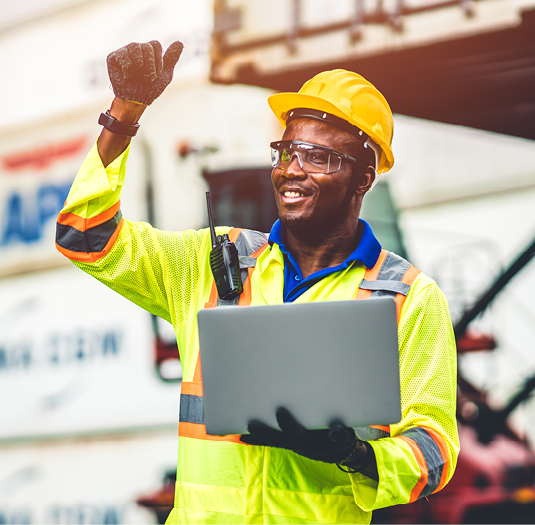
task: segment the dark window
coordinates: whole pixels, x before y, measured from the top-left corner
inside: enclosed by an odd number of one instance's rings
[[[231,226],[252,229],[268,233],[277,218],[277,213],[271,180],[271,168],[250,168],[221,171],[206,171],[202,174],[208,183],[210,191],[215,225],[222,226]]]

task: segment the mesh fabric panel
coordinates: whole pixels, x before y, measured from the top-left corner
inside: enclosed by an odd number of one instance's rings
[[[134,223],[125,220],[120,233],[111,251],[96,263],[90,264],[75,262],[76,265],[109,287],[148,311],[172,323],[176,331],[180,330],[193,309],[200,285],[200,270],[204,260],[209,232],[205,230],[198,231],[170,232],[158,230],[143,222]]]
[[[406,301],[399,326],[400,364],[401,373],[402,419],[399,425],[391,425],[392,436],[397,435],[414,426],[426,426],[435,430],[443,437],[449,450],[451,460],[448,464],[448,480],[453,473],[459,446],[455,414],[456,404],[456,361],[455,342],[446,299],[436,284],[432,283],[424,288],[410,301]]]

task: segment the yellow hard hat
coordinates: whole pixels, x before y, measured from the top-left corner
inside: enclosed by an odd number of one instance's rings
[[[314,110],[338,117],[363,131],[369,138],[367,143],[376,151],[376,169],[378,174],[388,171],[394,165],[394,158],[391,146],[393,134],[393,117],[389,106],[383,95],[369,82],[359,74],[340,69],[320,73],[305,83],[297,93],[291,92],[285,92],[272,95],[268,98],[268,102],[275,115],[284,127],[292,111],[301,108]]]

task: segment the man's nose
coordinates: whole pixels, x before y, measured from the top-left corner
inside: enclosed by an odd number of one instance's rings
[[[294,152],[291,157],[290,162],[287,168],[283,172],[286,177],[293,178],[298,177],[302,178],[306,177],[307,173],[303,168],[302,160],[298,152]]]

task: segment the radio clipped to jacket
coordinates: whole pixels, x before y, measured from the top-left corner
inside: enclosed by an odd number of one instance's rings
[[[211,206],[210,193],[206,192],[208,216],[211,236],[212,248],[210,255],[210,265],[220,299],[225,300],[232,300],[243,292],[243,286],[241,278],[240,271],[238,251],[234,243],[230,241],[227,234],[219,235],[216,236],[213,221]]]

